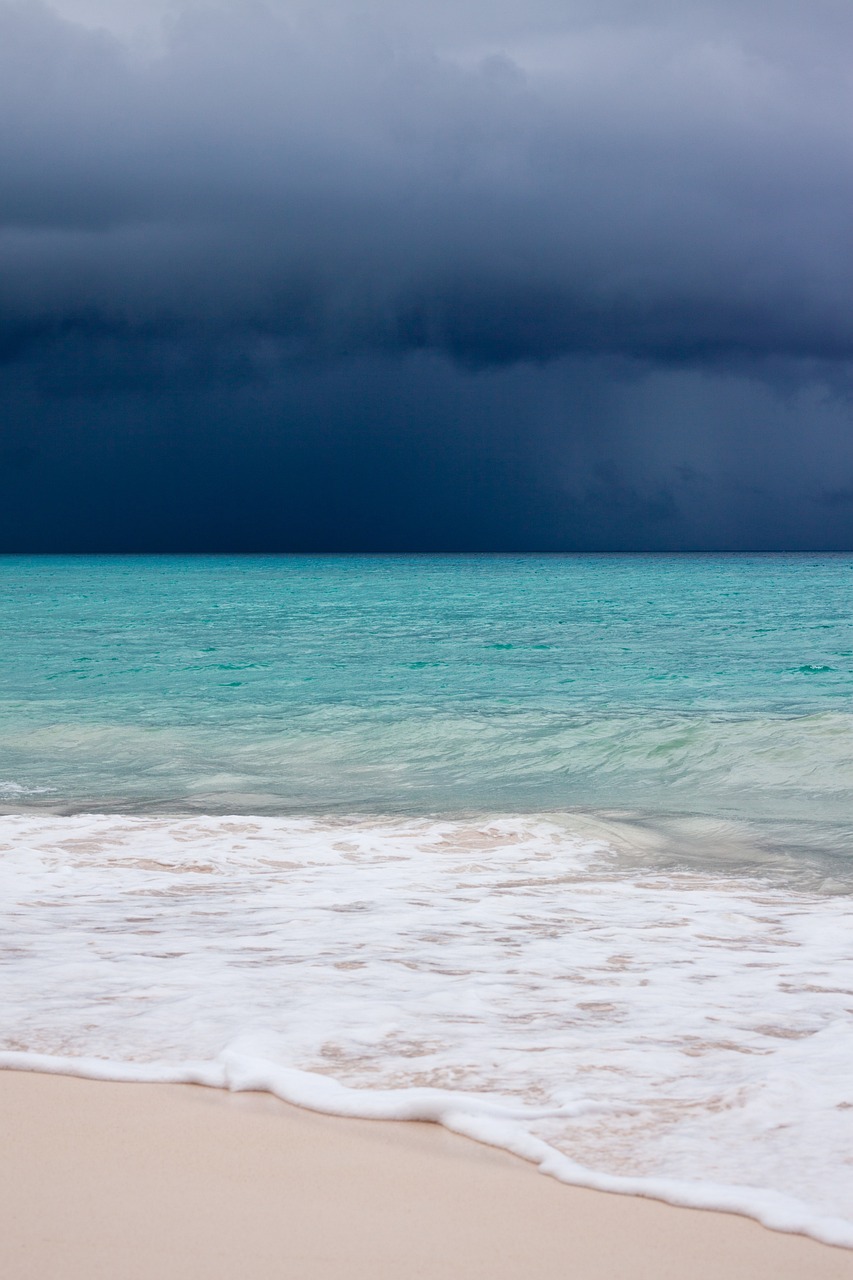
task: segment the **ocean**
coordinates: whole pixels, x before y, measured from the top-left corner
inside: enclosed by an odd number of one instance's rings
[[[520,1153],[567,1182],[743,1212],[778,1227],[853,1246],[853,555],[74,557],[0,557],[0,1064],[125,1079],[195,1080],[228,1088],[266,1088],[292,1101],[341,1114],[427,1118]]]

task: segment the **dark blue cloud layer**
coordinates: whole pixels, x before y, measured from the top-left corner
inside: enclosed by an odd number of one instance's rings
[[[11,548],[566,547],[851,546],[853,463],[847,388],[853,343],[851,92],[844,54],[853,34],[850,8],[827,0],[811,5],[750,3],[627,4],[502,6],[326,6],[320,15],[283,4],[194,7],[173,22],[152,54],[32,3],[0,5],[0,546]]]

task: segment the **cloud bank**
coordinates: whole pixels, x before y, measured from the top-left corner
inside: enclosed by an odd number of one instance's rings
[[[851,546],[853,455],[847,385],[853,349],[851,79],[844,55],[853,40],[853,11],[844,3],[580,3],[411,5],[397,3],[129,5],[0,3],[0,390],[6,426],[0,465],[11,503],[0,525],[4,545],[305,547]],[[63,500],[60,475],[78,486]]]

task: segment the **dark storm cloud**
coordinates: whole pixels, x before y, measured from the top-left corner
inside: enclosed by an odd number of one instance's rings
[[[853,105],[843,50],[853,39],[853,15],[840,5],[564,5],[535,7],[525,23],[462,4],[456,24],[440,9],[430,29],[369,6],[333,5],[319,12],[250,4],[188,10],[173,23],[159,56],[139,57],[114,38],[61,19],[35,2],[0,8],[0,246],[6,326],[37,339],[47,326],[90,322],[243,326],[288,335],[324,350],[433,348],[474,364],[601,350],[678,360],[729,351],[846,358],[853,347],[853,261],[849,252],[853,181],[847,124]]]
[[[251,546],[556,546],[848,545],[853,532],[845,494],[853,480],[847,387],[853,351],[853,166],[849,138],[853,91],[845,56],[853,41],[853,10],[845,3],[727,2],[398,3],[134,5],[94,0],[0,3],[0,469],[2,545]]]

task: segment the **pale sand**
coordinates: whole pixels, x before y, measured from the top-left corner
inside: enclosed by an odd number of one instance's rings
[[[800,1237],[778,1234],[735,1216],[676,1209],[655,1202],[574,1189],[548,1179],[521,1161],[428,1124],[341,1120],[294,1109],[264,1094],[233,1095],[191,1086],[113,1084],[17,1072],[0,1072],[0,1275],[5,1280],[333,1280],[527,1280],[853,1280],[853,1252],[829,1248]]]

